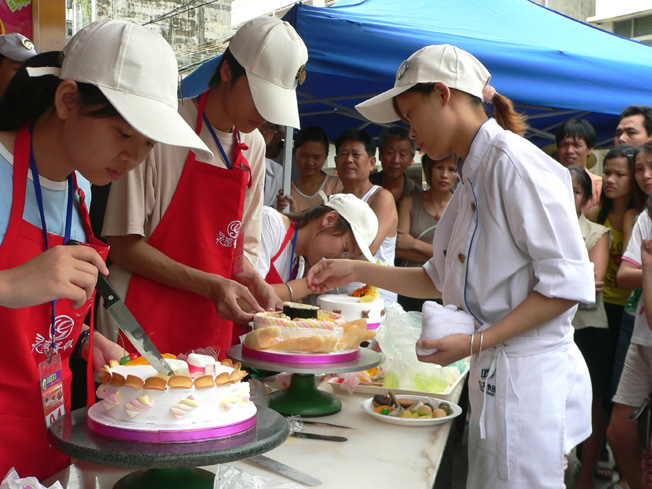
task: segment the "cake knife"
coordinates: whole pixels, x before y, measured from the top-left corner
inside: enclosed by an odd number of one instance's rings
[[[321,481],[282,463],[263,455],[259,455],[250,457],[246,460],[262,466],[268,469],[305,485],[312,486],[317,486],[321,485]]]
[[[104,307],[127,337],[138,352],[158,371],[166,375],[171,376],[174,374],[169,365],[151,340],[104,275],[98,272],[98,278],[96,288],[100,294],[104,299]],[[70,240],[65,244],[70,245],[81,245],[80,241]]]

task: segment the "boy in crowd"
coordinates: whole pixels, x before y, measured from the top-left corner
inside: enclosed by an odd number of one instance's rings
[[[259,248],[265,167],[265,142],[257,129],[266,121],[285,126],[300,127],[295,87],[305,79],[305,66],[308,57],[305,45],[291,25],[273,17],[259,17],[242,26],[232,39],[209,83],[209,89],[196,99],[182,101],[178,109],[216,156],[209,162],[197,162],[194,153],[158,144],[139,170],[112,184],[102,233],[111,247],[110,257],[114,263],[110,277],[119,295],[126,296],[126,303],[160,351],[178,353],[201,347],[219,347],[221,359],[233,342],[233,321],[246,324],[254,316],[242,308],[258,311],[280,307],[281,302],[272,289],[253,269]],[[115,338],[117,327],[100,307],[99,328],[110,338]]]
[[[592,125],[585,120],[571,119],[565,122],[559,129],[556,134],[556,139],[559,160],[563,166],[578,166],[587,171],[592,181],[592,197],[586,204],[583,209],[585,211],[591,207],[599,203],[602,186],[602,177],[592,173],[587,169],[587,165],[589,157],[592,153],[595,146],[597,137],[596,132]]]
[[[652,107],[645,105],[630,105],[621,112],[619,123],[616,130],[615,141],[615,145],[628,144],[638,147],[642,145],[646,142],[652,140]]]

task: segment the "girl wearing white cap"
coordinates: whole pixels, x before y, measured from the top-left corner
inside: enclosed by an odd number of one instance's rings
[[[73,352],[89,359],[89,402],[94,402],[93,366],[98,369],[123,355],[123,349],[105,338],[83,325],[87,313],[92,310],[97,273],[108,274],[104,260],[109,248],[92,236],[85,197],[90,185],[78,173],[95,184],[104,185],[130,171],[144,159],[157,141],[189,147],[208,156],[212,154],[176,112],[177,66],[173,51],[161,36],[131,22],[105,21],[92,24],[78,33],[60,53],[48,53],[34,57],[17,73],[0,105],[0,303],[3,349],[0,364],[4,377],[0,387],[0,478],[14,465],[21,476],[49,477],[70,463],[68,457],[49,447],[46,435],[47,426],[70,409],[71,373],[67,362]],[[88,244],[81,246],[59,246],[71,239]]]
[[[432,259],[421,268],[378,268],[371,263],[326,260],[309,271],[308,282],[316,293],[354,279],[415,297],[432,298],[442,294],[444,305],[453,304],[473,316],[476,328],[474,334],[454,334],[438,340],[420,340],[416,346],[439,351],[419,359],[444,365],[473,354],[469,384],[472,416],[469,428],[469,458],[468,489],[563,488],[564,455],[590,434],[591,387],[585,362],[573,341],[571,321],[579,302],[594,302],[593,268],[589,261],[576,219],[570,173],[519,135],[526,129],[523,119],[514,112],[510,101],[489,86],[490,73],[474,56],[451,45],[426,46],[406,60],[397,71],[395,88],[356,106],[365,117],[378,122],[390,122],[400,118],[410,124],[410,135],[433,160],[455,153],[462,159],[458,169],[460,184],[442,215],[434,236]],[[482,102],[493,103],[496,119],[486,116]]]
[[[309,268],[324,258],[355,258],[362,254],[368,261],[373,261],[373,255],[369,249],[378,231],[378,219],[369,205],[352,194],[336,194],[329,197],[323,205],[313,207],[291,218],[270,207],[264,207],[261,240],[261,249],[256,269],[274,288],[283,301],[298,301],[311,293],[303,276],[305,267]]]

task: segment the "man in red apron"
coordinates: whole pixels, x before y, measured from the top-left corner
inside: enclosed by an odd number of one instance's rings
[[[286,126],[299,127],[295,87],[304,80],[307,51],[303,42],[288,23],[269,17],[261,17],[248,22],[236,33],[211,80],[209,90],[197,99],[182,101],[179,112],[209,147],[214,149],[215,158],[207,162],[198,161],[193,153],[158,144],[143,166],[112,185],[102,232],[111,246],[112,269],[109,277],[118,293],[126,297],[126,303],[159,349],[164,352],[178,353],[206,346],[219,347],[221,358],[233,341],[233,322],[249,322],[253,315],[245,310],[280,307],[280,299],[254,270],[259,242],[265,168],[265,147],[263,138],[256,129],[265,121]],[[115,338],[116,326],[105,313],[99,316],[99,329],[110,338]]]

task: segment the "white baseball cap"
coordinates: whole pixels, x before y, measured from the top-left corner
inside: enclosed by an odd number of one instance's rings
[[[369,248],[376,237],[379,228],[379,224],[377,216],[368,204],[352,194],[345,194],[343,193],[330,195],[324,205],[336,210],[350,225],[357,244],[365,258],[369,261],[373,262],[374,258]]]
[[[393,99],[418,84],[442,82],[450,88],[465,92],[483,100],[483,90],[490,80],[491,74],[479,60],[469,53],[455,46],[446,44],[427,46],[414,53],[402,63],[397,71],[395,85],[392,89],[356,105],[356,109],[365,117],[373,122],[388,123],[400,119],[394,108]]]
[[[266,16],[256,18],[243,25],[235,34],[229,45],[229,51],[245,70],[253,100],[257,110],[266,121],[279,125],[300,128],[296,88],[305,81],[306,75],[305,65],[308,59],[307,48],[291,24],[274,17]]]
[[[17,62],[23,63],[37,54],[32,41],[23,35],[18,33],[11,33],[0,36],[0,54]]]
[[[63,49],[62,68],[38,67],[26,68],[30,76],[54,75],[62,79],[69,79],[97,86],[121,116],[139,133],[152,140],[174,146],[187,147],[196,153],[201,160],[210,161],[214,155],[178,113],[177,91],[179,79],[176,58],[172,49],[162,36],[133,22],[118,20],[103,20],[91,24],[78,32]]]

